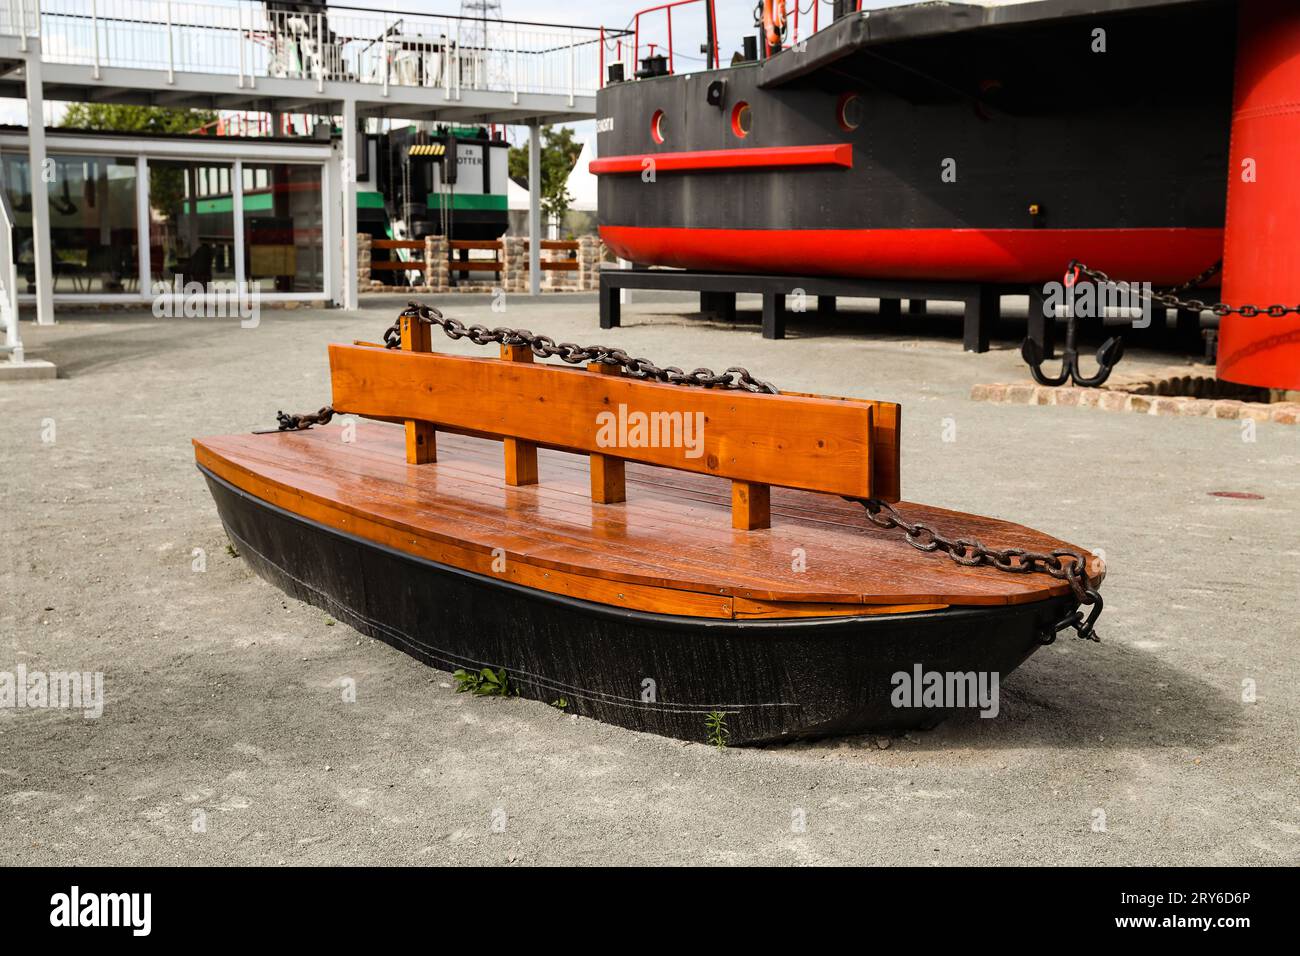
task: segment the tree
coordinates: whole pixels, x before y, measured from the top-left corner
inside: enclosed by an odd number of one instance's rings
[[[542,212],[562,223],[573,197],[565,189],[567,179],[581,152],[581,143],[575,142],[573,130],[567,127],[557,127],[548,125],[542,127],[540,157],[541,182],[540,187]],[[509,177],[523,187],[528,188],[528,146],[511,147],[509,151]]]
[[[162,133],[186,133],[193,132],[217,119],[217,114],[211,111],[94,103],[74,103],[68,106],[61,122],[61,127],[89,130],[125,132]]]

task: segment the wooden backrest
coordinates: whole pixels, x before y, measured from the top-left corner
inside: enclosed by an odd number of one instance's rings
[[[769,395],[730,390],[684,387],[626,377],[610,367],[577,368],[534,363],[527,348],[502,348],[502,359],[464,357],[428,352],[428,326],[403,326],[404,350],[390,350],[367,344],[331,345],[332,405],[338,412],[407,423],[409,460],[418,463],[436,459],[436,429],[496,436],[506,441],[507,482],[524,485],[537,481],[535,448],[543,446],[592,455],[592,498],[608,503],[624,500],[622,462],[627,460],[730,479],[733,483],[733,524],[749,529],[768,526],[768,487],[773,485],[855,497],[898,498],[899,407],[895,404],[797,394]]]

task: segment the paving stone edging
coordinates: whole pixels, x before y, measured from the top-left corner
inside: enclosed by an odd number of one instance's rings
[[[1155,415],[1177,415],[1235,420],[1252,419],[1256,421],[1291,425],[1300,424],[1300,403],[1259,403],[1230,399],[1205,399],[1182,396],[1143,395],[1120,391],[1072,386],[1053,387],[1013,383],[974,384],[970,394],[971,400],[1010,404],[1088,407]]]

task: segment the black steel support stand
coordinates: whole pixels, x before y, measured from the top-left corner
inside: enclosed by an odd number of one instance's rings
[[[763,336],[774,339],[784,338],[787,315],[784,298],[797,290],[818,297],[818,315],[833,315],[837,296],[881,299],[881,315],[889,320],[901,317],[901,298],[909,299],[909,314],[926,314],[926,300],[964,302],[963,342],[968,351],[988,351],[990,334],[999,317],[999,295],[1021,291],[996,285],[965,282],[859,279],[833,277],[710,273],[679,270],[635,268],[602,270],[600,278],[600,328],[613,328],[619,325],[619,289],[627,288],[700,292],[702,311],[717,311],[721,302],[732,303],[722,311],[734,310],[734,298],[737,293],[755,293],[763,295]],[[727,300],[716,297],[725,293]]]

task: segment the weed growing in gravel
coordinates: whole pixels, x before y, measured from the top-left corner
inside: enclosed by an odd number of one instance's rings
[[[234,548],[233,544],[228,543],[226,547],[226,551],[229,556],[233,558],[239,558],[240,556],[238,551]]]
[[[452,675],[457,684],[457,694],[468,691],[477,696],[499,696],[503,697],[518,696],[518,691],[510,685],[508,675],[504,668],[495,671],[488,666],[476,672],[457,669]]]
[[[713,711],[706,715],[705,722],[709,743],[720,749],[726,748],[730,732],[726,724],[726,712]]]
[[[562,696],[551,702],[551,706],[559,710],[564,711],[569,707],[569,703],[566,697]]]

